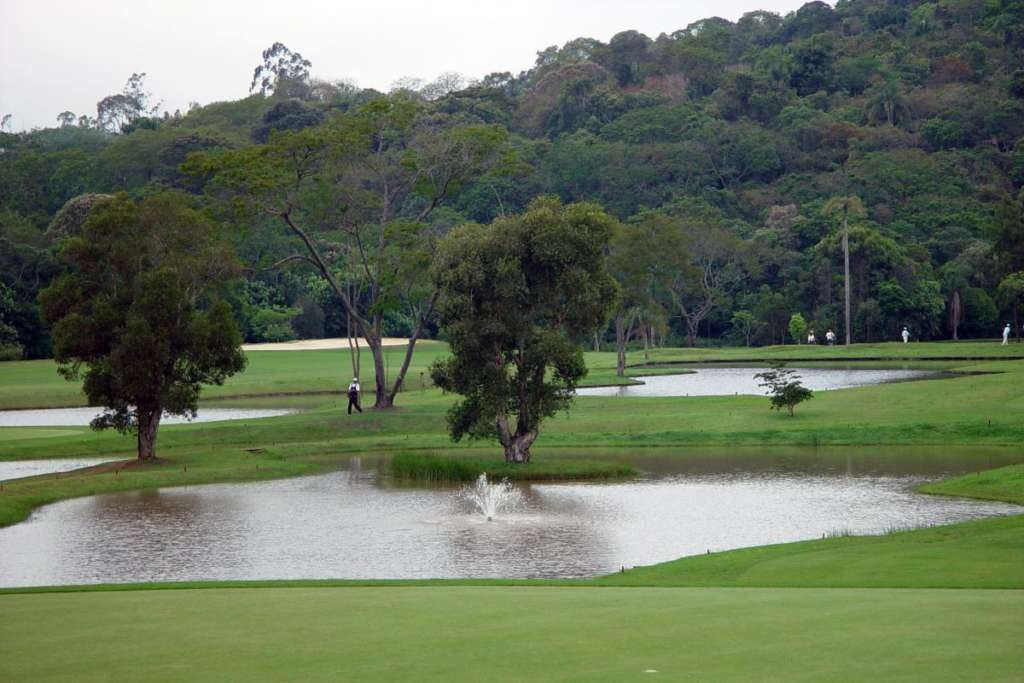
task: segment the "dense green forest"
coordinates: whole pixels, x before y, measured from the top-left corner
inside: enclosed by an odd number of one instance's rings
[[[315,78],[314,65],[278,43],[263,54],[248,98],[158,114],[140,73],[97,105],[96,117],[60,112],[56,127],[20,133],[0,132],[0,357],[48,357],[52,347],[36,296],[62,268],[57,253],[63,237],[76,232],[96,196],[124,191],[137,198],[170,191],[215,219],[237,252],[246,274],[225,293],[249,342],[344,335],[349,328],[401,336],[438,334],[428,267],[433,243],[453,227],[523,212],[541,194],[598,204],[621,223],[608,255],[623,300],[601,343],[786,344],[810,329],[844,335],[843,224],[848,225],[852,341],[894,340],[905,325],[916,339],[995,337],[1016,314],[1024,289],[1024,3],[1019,0],[841,0],[834,7],[815,1],[786,16],[754,11],[733,22],[713,17],[653,38],[627,30],[604,42],[584,37],[539,51],[534,67],[519,74],[495,73],[471,83],[452,73],[427,84],[406,78],[387,94]]]

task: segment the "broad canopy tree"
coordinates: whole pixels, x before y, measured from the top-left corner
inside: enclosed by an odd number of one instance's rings
[[[296,238],[298,250],[271,266],[305,262],[323,276],[370,350],[375,370],[375,408],[391,408],[403,383],[417,341],[434,310],[437,294],[428,277],[429,263],[437,236],[428,223],[433,211],[453,198],[468,181],[505,163],[507,133],[499,126],[462,123],[429,115],[419,103],[400,96],[377,99],[318,127],[272,134],[269,144],[222,152],[193,155],[185,166],[195,173],[212,177],[207,190],[242,209],[250,220],[270,219]],[[401,309],[414,323],[404,358],[393,384],[388,383],[382,343],[385,313]]]
[[[91,422],[94,429],[114,428],[123,433],[136,433],[139,460],[153,460],[158,429],[163,413],[194,416],[202,384],[218,384],[245,367],[240,336],[228,304],[216,297],[220,286],[237,273],[232,253],[217,237],[215,227],[199,213],[187,207],[178,195],[164,192],[136,203],[123,193],[96,203],[79,236],[69,237],[60,254],[70,269],[39,294],[44,315],[53,325],[54,354],[60,374],[69,380],[84,379],[83,389],[91,405],[104,407],[104,412]]]
[[[541,421],[570,405],[577,385],[586,373],[581,343],[605,324],[617,298],[617,285],[605,269],[605,252],[616,222],[596,205],[585,203],[564,205],[557,199],[548,197],[535,200],[523,215],[498,219],[490,226],[466,225],[452,231],[441,243],[432,271],[441,295],[439,307],[441,322],[451,342],[451,357],[435,362],[431,374],[438,387],[464,396],[447,414],[452,438],[496,438],[502,444],[507,463],[525,463],[530,461],[530,448],[538,436]]]
[[[645,325],[657,306],[653,289],[653,273],[657,262],[659,245],[649,229],[649,224],[630,226],[617,224],[611,241],[608,258],[608,269],[620,288],[620,294],[612,317],[615,332],[617,360],[616,367],[617,376],[624,376],[627,357],[627,346],[638,325]]]
[[[728,230],[709,218],[667,216],[659,213],[652,213],[640,223],[657,251],[654,260],[654,276],[660,288],[667,294],[672,306],[685,323],[688,346],[695,347],[700,324],[726,297],[726,286],[739,275],[744,256],[743,243]]]

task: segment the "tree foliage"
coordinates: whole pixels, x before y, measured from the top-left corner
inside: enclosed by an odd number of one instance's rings
[[[795,370],[786,367],[784,363],[772,363],[770,369],[764,372],[755,374],[755,379],[760,379],[759,386],[765,387],[772,409],[781,411],[784,407],[790,416],[794,415],[795,406],[813,397],[813,392],[802,385],[801,379]]]
[[[257,92],[265,96],[272,95],[291,97],[302,97],[309,93],[311,62],[303,57],[300,53],[292,51],[280,42],[276,42],[271,46],[262,52],[262,62],[255,67],[250,88],[251,93]]]
[[[440,321],[451,343],[452,356],[432,366],[432,379],[441,388],[464,396],[449,412],[448,421],[452,438],[498,438],[508,462],[526,462],[543,420],[570,405],[576,386],[586,373],[581,344],[595,330],[604,325],[618,295],[615,283],[605,269],[604,251],[614,231],[614,220],[593,204],[564,205],[553,197],[534,200],[523,215],[498,219],[490,226],[468,225],[455,229],[441,244],[433,273],[441,295],[439,306]]]
[[[137,434],[139,459],[154,458],[157,432],[163,413],[195,416],[201,384],[219,384],[246,365],[240,349],[240,337],[228,305],[217,297],[219,287],[236,272],[232,255],[216,238],[214,226],[173,194],[155,195],[137,203],[122,194],[95,204],[79,236],[69,237],[61,250],[61,259],[70,268],[39,295],[46,318],[53,326],[54,352],[60,373],[69,380],[83,379],[83,389],[91,405],[102,406],[105,411],[91,423],[94,429],[112,428]]]
[[[424,269],[435,239],[454,226],[523,212],[535,197],[551,193],[566,202],[594,201],[631,229],[656,215],[732,240],[737,253],[701,317],[705,291],[693,277],[694,249],[679,239],[676,263],[637,272],[636,292],[647,286],[647,306],[624,309],[601,334],[604,342],[651,340],[650,321],[665,320],[664,342],[682,345],[699,339],[784,343],[791,313],[798,310],[815,330],[833,329],[854,343],[890,338],[906,324],[924,338],[993,336],[992,317],[1013,313],[997,292],[1001,278],[1024,269],[1021,190],[1024,183],[1024,86],[1019,1],[906,3],[861,0],[838,3],[811,2],[792,13],[750,12],[734,22],[712,17],[654,36],[626,30],[605,41],[582,37],[540,50],[531,69],[491,73],[475,83],[450,72],[430,81],[403,80],[390,96],[345,82],[317,79],[308,60],[278,42],[261,55],[251,97],[156,116],[140,72],[93,117],[62,111],[51,128],[15,133],[0,125],[0,278],[14,293],[9,319],[28,358],[47,355],[50,344],[34,300],[57,270],[45,230],[67,201],[84,194],[145,196],[172,188],[199,195],[230,227],[228,235],[249,268],[245,278],[274,288],[278,313],[302,310],[314,299],[324,312],[324,333],[339,335],[359,326],[322,272],[302,259],[287,260],[288,272],[272,275],[265,268],[300,254],[313,258],[298,234],[269,214],[228,212],[227,178],[184,174],[180,167],[190,153],[215,151],[254,164],[248,180],[264,183],[304,166],[295,219],[371,329],[378,309],[381,334],[413,334],[430,298]],[[232,304],[247,335],[318,329],[292,318],[263,326],[273,316],[239,297]],[[500,151],[479,164],[462,165],[471,146],[455,144],[457,130],[469,137],[501,136]],[[850,245],[850,275],[844,279],[842,201],[857,196],[863,210],[845,211]],[[429,176],[445,165],[459,169],[424,221],[416,220],[445,178]],[[663,277],[671,269],[683,274],[685,315]],[[755,318],[741,335],[731,323],[734,312],[746,310]],[[350,229],[355,222],[368,253],[369,278]],[[421,334],[435,335],[436,319],[426,315]],[[250,206],[251,187],[231,200]],[[394,191],[390,202],[380,193],[385,181]]]

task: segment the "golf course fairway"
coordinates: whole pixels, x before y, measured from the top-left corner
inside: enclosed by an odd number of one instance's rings
[[[695,556],[598,578],[567,581],[255,582],[0,589],[0,680],[23,681],[266,681],[743,680],[905,680],[1024,681],[1024,514],[873,536],[843,536]],[[537,459],[608,456],[650,447],[683,459],[692,447],[885,447],[893,458],[922,457],[920,448],[986,447],[1012,449],[1024,442],[1024,364],[1016,346],[938,343],[803,349],[796,347],[713,350],[659,349],[651,352],[651,364],[615,378],[613,353],[586,354],[592,384],[626,382],[631,374],[679,372],[687,362],[757,362],[785,358],[809,362],[897,362],[961,373],[951,378],[821,392],[791,418],[768,410],[763,397],[579,398],[572,411],[545,424],[536,452]],[[98,455],[124,458],[122,465],[7,482],[0,493],[0,525],[14,524],[49,502],[107,492],[313,474],[336,468],[353,455],[386,455],[406,451],[494,457],[491,444],[451,444],[443,420],[452,399],[418,379],[429,363],[446,352],[443,344],[430,343],[415,355],[408,388],[395,410],[347,418],[331,390],[348,363],[347,350],[250,353],[250,372],[208,393],[218,404],[265,405],[286,401],[303,412],[272,419],[174,426],[160,430],[157,464],[131,464],[132,439],[78,428],[0,428],[0,459]],[[0,408],[81,405],[78,388],[57,379],[51,363],[0,364]],[[1024,503],[1024,465],[1013,465],[923,486],[928,493]]]
[[[8,680],[92,681],[113,680],[188,681],[358,681],[705,680],[728,681],[917,680],[1012,681],[1024,676],[1020,645],[1024,640],[1024,592],[971,590],[626,588],[466,587],[421,587],[413,588],[323,588],[225,589],[8,595],[2,599],[0,672]]]

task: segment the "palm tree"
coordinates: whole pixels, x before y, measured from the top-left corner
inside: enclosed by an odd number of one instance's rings
[[[903,95],[902,85],[898,79],[893,78],[876,82],[868,91],[869,98],[866,109],[866,113],[870,122],[875,123],[884,122],[894,126],[910,117],[910,110]]]
[[[823,208],[823,213],[831,215],[841,212],[843,229],[842,244],[844,256],[845,338],[847,346],[851,343],[851,293],[848,222],[850,215],[861,217],[865,215],[865,207],[858,197],[853,195],[834,197],[828,200]]]

